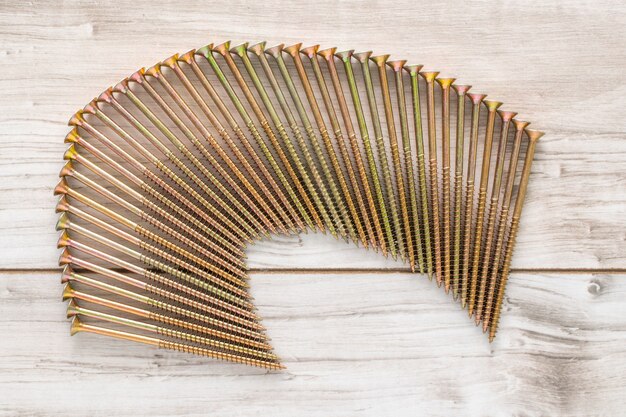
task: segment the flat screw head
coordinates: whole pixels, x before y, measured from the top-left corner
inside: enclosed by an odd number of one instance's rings
[[[372,54],[372,51],[364,51],[366,52],[354,53],[353,52],[353,57],[358,61],[361,63],[367,62]]]
[[[69,217],[68,216],[66,212],[62,212],[54,228],[58,231],[67,229],[70,225]]]
[[[128,80],[126,79],[124,79],[113,87],[112,86],[112,90],[113,92],[126,93],[128,90]]]
[[[336,56],[340,59],[345,62],[349,62],[352,57],[354,53],[354,50],[346,50],[348,51],[343,51],[335,53],[335,57]]]
[[[73,272],[71,265],[66,265],[63,269],[62,273],[61,282],[63,283],[67,283],[71,281],[71,275]]]
[[[145,75],[157,78],[160,76],[161,72],[161,65],[162,64],[158,63],[153,66],[145,70]]]
[[[389,66],[396,72],[398,72],[402,71],[407,61],[405,60],[394,60],[392,61],[388,61],[387,64]]]
[[[262,41],[258,43],[253,45],[248,48],[248,51],[253,53],[258,56],[262,55],[264,53],[266,46],[267,42],[266,41]]]
[[[545,132],[533,129],[525,129],[525,131],[528,136],[530,141],[534,143],[538,141],[541,137],[545,135]]]
[[[385,65],[390,56],[389,54],[385,54],[383,55],[373,56],[369,58],[377,65],[377,66],[382,67]]]
[[[75,295],[75,291],[69,282],[67,282],[63,289],[62,296],[62,300],[65,301],[68,299],[73,299]],[[69,304],[68,306],[68,313],[69,311]],[[69,303],[72,304],[73,300]],[[68,318],[70,317],[68,314]]]
[[[72,116],[68,122],[69,127],[70,126],[82,126],[85,121],[84,117],[83,116],[83,110],[79,110]]]
[[[248,49],[248,42],[245,42],[230,49],[230,52],[235,54],[241,57],[241,56],[245,55]]]
[[[484,101],[484,99],[488,96],[484,94],[474,93],[468,93],[468,97],[469,97],[473,104],[479,104]]]
[[[57,242],[57,248],[67,248],[70,244],[71,239],[66,229],[63,229],[63,230]]]
[[[408,74],[414,75],[418,75],[420,71],[423,67],[423,65],[419,64],[412,64],[410,65],[405,65],[403,69],[410,73]]]
[[[448,89],[453,84],[456,79],[454,78],[436,78],[436,82],[443,88],[441,89]]]
[[[87,114],[96,114],[97,110],[98,110],[97,99],[98,98],[95,98],[83,107],[83,112]]]
[[[72,263],[72,258],[67,247],[65,247],[59,257],[58,264],[61,266],[68,265]]]
[[[61,213],[65,212],[69,210],[69,204],[67,200],[65,195],[62,195],[57,204],[55,208],[55,212],[60,213]]]
[[[517,119],[513,119],[512,122],[514,125],[516,130],[518,131],[526,129],[526,127],[531,123],[529,122]]]
[[[229,52],[230,46],[231,41],[227,41],[217,46],[214,46],[213,51],[217,52],[222,55],[224,56],[225,55]]]
[[[211,51],[213,50],[213,44],[209,44],[197,49],[196,48],[195,54],[207,58],[211,55]]]
[[[72,336],[81,331],[82,331],[83,327],[82,328],[82,323],[79,318],[76,315],[72,320],[70,330],[70,335]]]
[[[75,147],[74,143],[72,143],[65,152],[63,156],[63,159],[66,160],[74,160],[78,154]]]
[[[498,101],[492,100],[484,100],[483,102],[490,112],[495,111],[504,103]]]
[[[112,101],[113,97],[113,91],[112,87],[109,87],[97,97],[97,101],[100,102],[110,103]]]
[[[498,110],[498,113],[501,117],[503,121],[508,122],[512,120],[517,114],[516,112],[506,111]]]
[[[284,44],[280,44],[273,47],[265,49],[264,53],[265,52],[268,55],[275,57],[281,56],[280,55],[284,48]]]
[[[162,62],[161,64],[170,68],[173,68],[177,65],[177,61],[179,60],[179,54],[175,54],[171,56],[163,61]]]
[[[66,136],[64,140],[65,143],[77,143],[80,139],[80,135],[78,134],[78,130],[75,126]]]
[[[61,179],[54,189],[54,195],[63,195],[67,193],[69,187],[65,178],[61,178]]]
[[[337,47],[332,47],[322,50],[320,50],[316,53],[321,56],[328,61],[331,61],[335,55]]]
[[[186,63],[189,64],[193,61],[196,50],[194,49],[191,50],[183,54],[178,57],[178,61],[181,61]]]
[[[429,83],[433,82],[435,80],[439,73],[438,71],[427,71],[423,72],[420,72],[420,75]]]

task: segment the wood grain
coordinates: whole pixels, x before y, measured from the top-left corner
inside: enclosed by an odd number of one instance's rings
[[[0,333],[7,336],[0,338],[0,415],[34,415],[61,416],[71,414],[98,416],[123,415],[271,415],[275,416],[316,415],[350,416],[358,415],[571,416],[623,416],[626,378],[626,341],[625,276],[600,274],[514,274],[511,279],[499,338],[491,346],[479,329],[470,324],[466,314],[426,278],[404,273],[322,274],[253,274],[252,290],[271,337],[288,370],[269,374],[264,371],[87,334],[69,337],[57,274],[17,273],[0,275]]]
[[[498,2],[445,0],[437,2],[394,1],[230,2],[69,1],[25,2],[0,1],[0,233],[0,403],[0,416],[114,415],[315,415],[626,416],[626,301],[626,124],[622,113],[626,106],[626,5],[606,0]],[[493,345],[437,287],[418,275],[389,272],[406,267],[320,234],[276,238],[249,247],[249,267],[268,271],[252,275],[253,291],[274,343],[289,369],[284,373],[271,373],[88,335],[69,338],[58,281],[53,187],[57,180],[69,116],[101,91],[142,66],[150,65],[174,53],[231,38],[236,41],[299,42],[386,52],[456,77],[498,100],[548,134],[539,144],[513,267],[535,271],[512,274],[498,338]],[[564,272],[584,268],[590,273]],[[562,273],[540,272],[558,268]]]

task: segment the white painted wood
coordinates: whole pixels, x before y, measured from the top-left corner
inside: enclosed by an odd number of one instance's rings
[[[514,268],[626,268],[626,124],[622,113],[626,105],[626,5],[612,1],[526,2],[455,1],[333,2],[153,2],[142,0],[112,2],[92,1],[0,2],[0,237],[0,268],[18,271],[0,273],[0,415],[57,416],[164,415],[317,415],[620,416],[626,408],[625,278],[624,274],[512,274],[499,336],[492,346],[437,287],[416,275],[378,272],[254,274],[252,281],[254,294],[279,354],[286,360],[287,372],[273,373],[89,335],[69,336],[57,273],[29,270],[56,267],[54,196],[50,194],[60,167],[67,118],[105,88],[140,67],[212,41],[266,39],[270,43],[300,41],[344,48],[373,49],[444,71],[501,101],[548,134],[539,146],[514,262]],[[251,247],[248,265],[254,269],[404,268],[400,265],[324,236],[311,234],[300,237],[280,237]]]
[[[505,102],[505,108],[515,110],[547,133],[538,150],[514,263],[515,268],[626,268],[626,124],[621,110],[626,108],[626,54],[625,7],[616,3],[575,1],[563,5],[540,2],[438,2],[436,6],[412,1],[395,1],[393,5],[371,1],[363,3],[304,2],[285,5],[279,13],[277,4],[236,2],[208,6],[202,2],[154,4],[144,0],[130,2],[45,2],[35,7],[27,3],[7,2],[0,6],[0,50],[3,66],[0,105],[0,231],[1,268],[50,268],[56,266],[54,197],[50,194],[60,167],[67,118],[102,90],[142,66],[148,66],[174,53],[215,41],[267,39],[270,43],[299,41],[388,52],[448,73]],[[301,242],[297,239],[284,239],[252,249],[264,255],[257,267],[319,267],[319,258],[330,253],[336,255],[327,260],[336,267],[385,267],[390,264],[355,249],[308,236]]]
[[[57,274],[43,273],[0,274],[0,398],[0,415],[93,416],[128,415],[164,416],[175,415],[269,415],[278,416],[311,415],[353,416],[357,415],[572,416],[623,416],[626,379],[626,340],[625,275],[596,274],[516,274],[512,276],[499,335],[492,345],[459,307],[430,281],[407,273],[335,274],[253,274],[252,289],[272,341],[288,370],[271,373],[246,367],[87,334],[69,337]]]

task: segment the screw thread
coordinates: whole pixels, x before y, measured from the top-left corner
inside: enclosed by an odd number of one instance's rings
[[[496,290],[498,283],[501,278],[500,271],[500,267],[501,253],[505,235],[506,224],[508,219],[509,207],[507,206],[503,206],[500,215],[500,219],[498,229],[498,235],[495,248],[494,249],[494,256],[491,273],[490,284],[487,301],[484,310],[483,331],[487,331],[491,320],[494,297],[496,294]]]
[[[496,220],[497,208],[498,200],[493,198],[492,197],[489,208],[487,232],[483,252],[483,264],[480,273],[480,283],[476,308],[476,322],[479,322],[482,316],[484,304],[485,292],[486,291],[489,278],[489,267],[491,259],[491,250]]]
[[[490,331],[489,337],[491,342],[495,337],[499,322],[504,294],[509,275],[512,256],[519,226],[519,217],[512,217],[509,237],[507,242],[500,282],[497,285],[497,295],[496,302],[493,309],[493,322],[489,325]]]

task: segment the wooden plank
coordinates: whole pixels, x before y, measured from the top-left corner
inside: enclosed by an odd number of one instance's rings
[[[360,49],[370,48],[424,63],[474,84],[475,90],[489,93],[548,133],[538,151],[514,264],[516,268],[626,268],[626,126],[615,112],[626,107],[626,75],[622,68],[626,58],[624,20],[626,5],[579,1],[569,2],[567,8],[538,1],[494,5],[486,0],[460,5],[449,0],[438,3],[436,8],[414,1],[396,1],[393,7],[372,0],[362,3],[324,1],[293,4],[276,14],[277,5],[235,2],[208,8],[204,2],[168,3],[157,6],[146,0],[118,2],[115,7],[99,2],[46,2],[33,7],[28,3],[0,4],[0,48],[3,64],[0,105],[0,225],[2,231],[0,268],[52,268],[56,262],[52,188],[61,165],[66,119],[99,92],[141,66],[151,64],[178,51],[229,38],[291,42],[300,40]],[[361,251],[317,236],[302,238],[283,238],[251,249],[264,255],[260,267],[320,267],[321,256],[334,267],[397,267]]]
[[[623,301],[626,290],[625,275],[583,274],[514,274],[511,279],[499,336],[492,345],[449,298],[429,280],[408,274],[392,273],[356,274],[256,274],[251,278],[252,290],[278,354],[283,357],[288,370],[273,373],[91,335],[69,336],[57,273],[5,273],[0,276],[0,362],[0,415],[35,415],[58,416],[74,414],[96,416],[125,415],[257,415],[387,415],[392,409],[394,415],[490,415],[561,416],[622,415],[626,390],[626,312]]]

